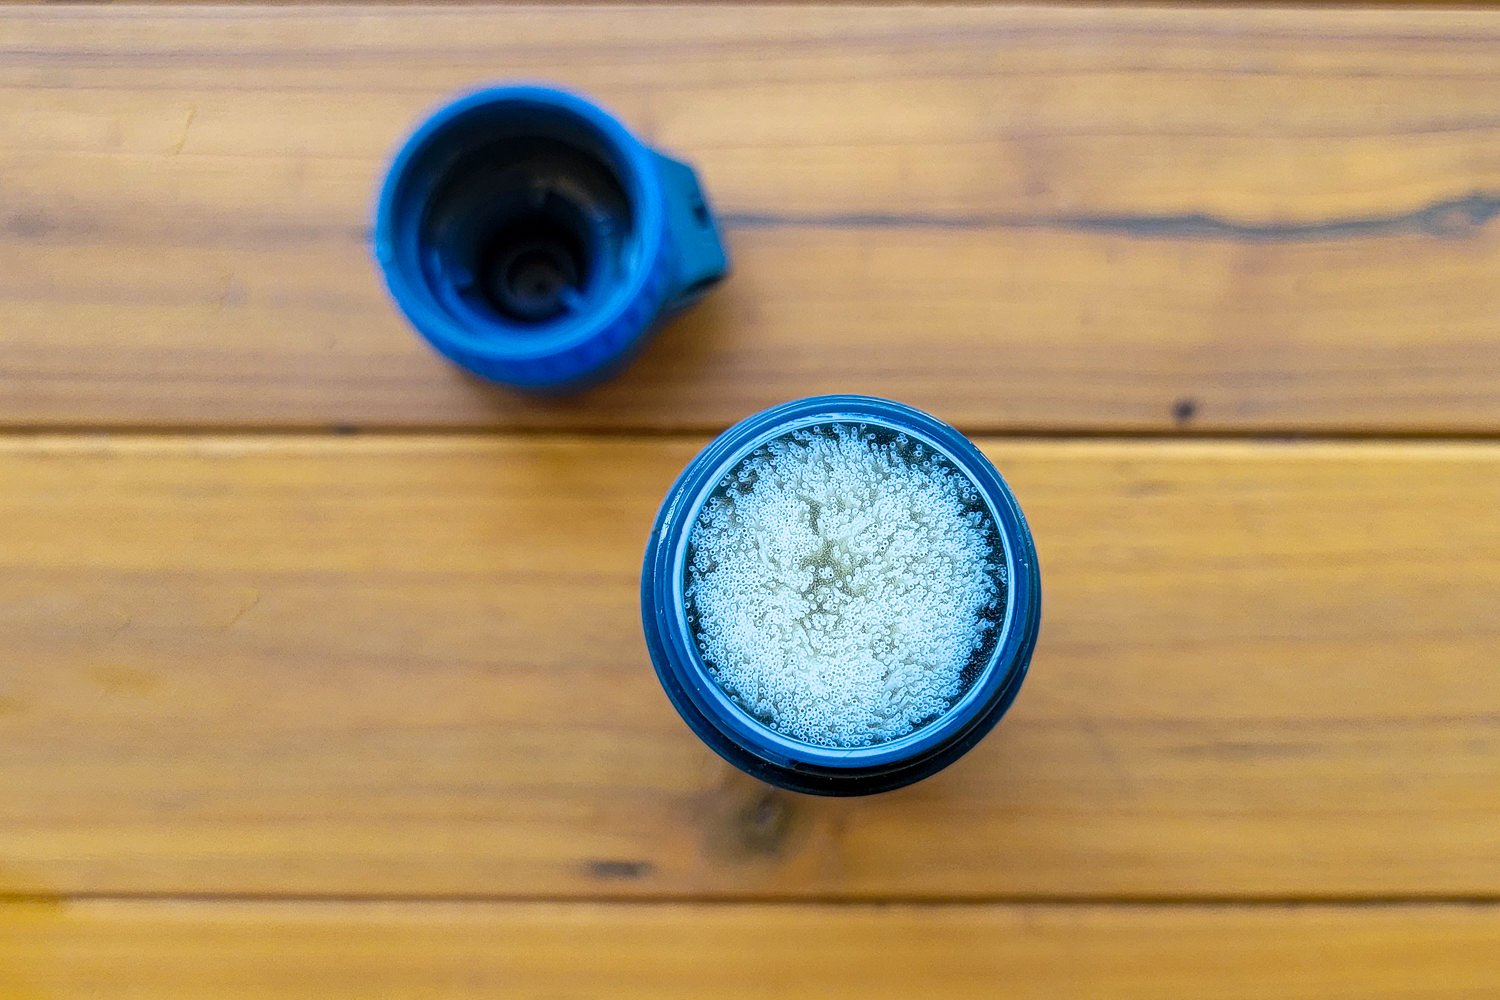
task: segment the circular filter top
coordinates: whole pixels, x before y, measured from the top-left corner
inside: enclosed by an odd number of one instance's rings
[[[942,716],[969,691],[995,652],[1007,608],[1007,557],[994,514],[973,481],[931,442],[879,423],[835,420],[796,427],[757,445],[727,471],[713,487],[690,528],[682,589],[691,638],[709,675],[744,712],[782,736],[816,746],[847,749],[878,746],[905,737]]]
[[[910,406],[869,396],[841,395],[799,399],[757,413],[720,434],[686,466],[662,502],[644,555],[642,578],[642,620],[647,646],[664,691],[688,726],[715,752],[748,773],[784,788],[817,794],[860,795],[901,787],[937,772],[968,752],[1006,714],[1026,675],[1040,624],[1040,579],[1033,539],[1013,493],[979,449],[955,429]]]

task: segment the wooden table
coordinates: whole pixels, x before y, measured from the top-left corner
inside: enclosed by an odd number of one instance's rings
[[[6,7],[0,26],[0,997],[551,997],[1492,998],[1500,995],[1500,11],[1056,7],[874,8]],[[1046,614],[1031,679],[1011,715],[974,753],[927,783],[871,799],[831,802],[778,793],[733,773],[688,733],[662,696],[642,646],[636,588],[647,523],[671,479],[710,434],[772,402],[823,391],[875,392],[929,409],[980,439],[1030,512],[1043,564]],[[552,79],[598,96],[650,139],[698,163],[726,223],[735,276],[620,379],[580,399],[539,403],[469,380],[425,348],[387,303],[367,253],[372,194],[392,146],[420,113],[456,89],[510,77]]]

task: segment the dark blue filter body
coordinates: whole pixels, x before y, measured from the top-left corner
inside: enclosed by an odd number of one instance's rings
[[[516,85],[482,90],[453,100],[422,122],[396,155],[378,196],[373,249],[388,288],[402,312],[437,351],[487,379],[522,388],[557,391],[586,386],[618,370],[662,320],[692,303],[727,273],[727,258],[717,224],[692,168],[648,148],[608,113],[581,97],[552,88]]]
[[[994,467],[965,436],[946,424],[910,406],[868,396],[840,395],[806,398],[763,411],[724,432],[687,465],[663,501],[646,548],[641,584],[643,625],[649,652],[665,692],[688,726],[725,760],[759,779],[794,791],[827,795],[861,795],[900,787],[931,775],[964,755],[997,723],[1013,701],[1026,674],[1040,628],[1040,580],[1035,545],[1017,500]],[[727,668],[709,663],[714,645],[704,641],[704,604],[693,592],[702,582],[697,569],[715,564],[695,538],[695,524],[741,524],[749,515],[725,498],[738,489],[741,502],[771,478],[764,456],[824,449],[809,467],[826,481],[833,441],[868,441],[875,462],[889,464],[898,453],[940,468],[968,503],[967,523],[984,525],[989,553],[983,569],[995,579],[984,643],[976,643],[959,685],[939,710],[890,737],[855,743],[806,737],[758,710],[753,683],[731,691],[721,675]],[[755,635],[769,592],[785,582],[760,577],[761,564],[795,575],[783,551],[766,551],[742,560],[743,537],[723,548],[736,563],[735,585],[755,594],[756,603],[730,607],[720,618]],[[757,509],[764,526],[766,510],[772,511],[767,538],[787,537],[775,521],[782,511],[810,510],[811,525],[838,515],[839,495],[809,501],[792,490]],[[855,518],[883,509],[886,523],[866,519],[861,532],[876,535],[900,528],[873,489],[870,495],[849,498]],[[810,712],[834,730],[861,694],[846,688]],[[908,617],[902,627],[920,634],[922,620]],[[881,648],[845,634],[861,652]],[[797,670],[795,658],[782,657],[779,669]],[[899,590],[878,591],[896,594],[892,606],[906,600]],[[761,676],[755,683],[774,687],[775,679]],[[924,540],[912,552],[926,553]]]

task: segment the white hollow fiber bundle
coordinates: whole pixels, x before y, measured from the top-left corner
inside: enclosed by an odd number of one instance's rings
[[[1004,562],[992,517],[973,484],[949,460],[905,436],[849,424],[825,424],[791,433],[757,449],[727,475],[702,509],[691,534],[685,590],[689,617],[704,662],[723,689],[751,714],[784,735],[814,744],[844,748],[874,745],[904,736],[947,710],[964,689],[971,659],[992,649],[1004,601]]]

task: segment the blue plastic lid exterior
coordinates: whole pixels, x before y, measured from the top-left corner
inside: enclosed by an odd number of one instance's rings
[[[692,169],[646,147],[615,118],[580,96],[545,86],[513,85],[480,90],[445,104],[420,124],[393,159],[378,198],[373,251],[394,301],[420,333],[444,356],[483,377],[521,388],[569,389],[595,382],[620,368],[659,321],[690,302],[724,275],[728,264],[716,224]],[[499,264],[482,258],[491,226],[513,228],[498,238],[514,246]],[[559,230],[539,237],[515,218],[529,213]],[[498,301],[489,270],[508,269]]]
[[[896,788],[935,773],[966,753],[998,722],[1016,696],[1030,663],[1040,626],[1040,577],[1033,538],[1015,497],[991,463],[956,429],[910,406],[869,396],[838,395],[806,398],[765,410],[725,431],[687,465],[663,501],[646,548],[642,578],[642,618],[648,648],[663,688],[686,723],[721,757],[757,778],[794,791],[828,795],[860,795]],[[726,474],[760,445],[796,429],[829,422],[864,424],[904,433],[941,453],[977,486],[997,524],[1007,563],[1007,607],[996,647],[975,681],[944,714],[902,738],[870,746],[851,748],[819,746],[785,736],[750,715],[711,677],[692,640],[684,595],[685,565],[689,538],[700,509]]]

